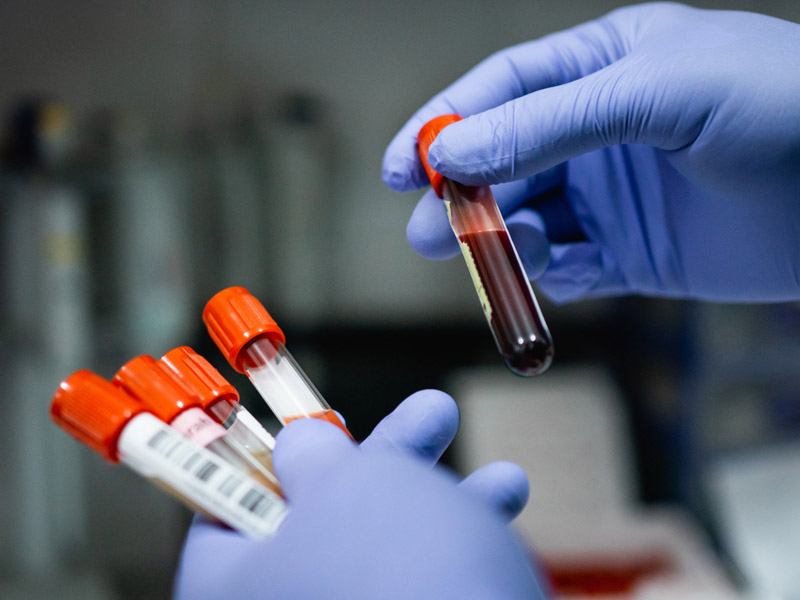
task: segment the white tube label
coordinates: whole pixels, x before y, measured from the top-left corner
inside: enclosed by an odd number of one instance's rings
[[[236,412],[236,419],[240,422],[268,448],[273,451],[275,444],[275,439],[256,419],[247,409],[242,408]]]
[[[233,528],[252,538],[262,538],[274,534],[286,515],[287,509],[284,501],[277,495],[211,452],[191,441],[149,413],[142,413],[130,421],[121,434],[118,443],[118,452],[121,461],[143,476],[159,480],[194,504]]]

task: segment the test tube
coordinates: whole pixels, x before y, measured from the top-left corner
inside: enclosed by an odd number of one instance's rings
[[[275,441],[273,437],[239,401],[239,395],[235,388],[204,358],[187,346],[181,346],[170,351],[158,361],[188,393],[198,398],[202,409],[227,429],[227,435],[234,439],[271,472],[274,473],[272,457]]]
[[[284,334],[260,302],[243,287],[231,287],[217,293],[208,302],[203,312],[203,319],[212,338],[228,361],[238,372],[245,373],[278,419],[283,425],[300,418],[314,418],[327,421],[339,427],[352,438],[349,432],[293,358],[286,348]]]
[[[247,536],[258,539],[273,535],[287,514],[286,505],[280,497],[203,447],[193,442],[165,424],[136,400],[108,381],[86,370],[75,373],[61,383],[54,396],[50,411],[51,419],[64,430],[112,463],[121,462],[189,507],[217,519]]]
[[[277,494],[281,494],[280,484],[274,474],[257,460],[230,435],[228,431],[203,411],[198,398],[188,393],[152,356],[142,355],[129,361],[114,375],[113,382],[138,401],[159,418],[181,433],[225,460]]]
[[[444,127],[461,119],[458,115],[442,115],[426,123],[418,133],[418,148],[421,159],[436,194],[443,199],[452,228],[457,238],[499,352],[512,372],[527,377],[541,374],[550,366],[553,355],[553,344],[551,336],[531,286],[489,186],[468,186],[442,176],[430,167],[427,159],[429,146]]]

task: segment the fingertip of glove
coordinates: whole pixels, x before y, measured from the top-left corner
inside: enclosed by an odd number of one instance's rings
[[[503,143],[495,138],[493,124],[484,119],[482,115],[475,115],[450,125],[441,131],[428,150],[428,161],[431,167],[444,176],[467,185],[491,185],[513,180],[505,160],[498,160],[499,150]]]
[[[457,421],[459,417],[459,411],[455,400],[446,392],[436,389],[425,389],[416,392],[408,397],[404,402],[411,405],[424,407],[425,412],[435,412],[443,416],[445,415]]]
[[[405,192],[423,187],[429,183],[419,160],[415,157],[402,156],[388,150],[384,158],[382,168],[382,179],[385,185],[395,192]]]
[[[507,227],[517,249],[527,275],[531,279],[537,279],[544,273],[550,262],[550,243],[543,229],[544,225],[538,214],[528,208],[511,216],[507,221]]]
[[[461,180],[458,176],[463,175],[459,170],[458,166],[464,164],[457,151],[458,143],[448,143],[446,138],[451,138],[450,134],[446,137],[444,129],[435,140],[430,144],[428,152],[428,164],[436,171],[446,177]],[[444,143],[442,140],[443,136],[445,139]]]
[[[382,179],[385,185],[392,190],[398,192],[403,192],[410,189],[409,182],[409,178],[408,174],[390,167],[384,166],[382,173]]]
[[[431,260],[445,260],[456,256],[459,252],[458,244],[450,226],[444,205],[431,189],[429,190],[418,203],[409,221],[406,232],[408,241],[413,250],[422,256]]]
[[[455,239],[450,239],[446,237],[436,237],[424,235],[410,225],[407,229],[407,239],[412,249],[421,256],[430,260],[437,261],[447,260],[458,255],[459,250]]]
[[[297,463],[305,463],[323,455],[330,457],[340,452],[345,452],[354,447],[352,442],[341,429],[330,423],[311,418],[306,418],[293,421],[284,426],[276,437],[276,443],[273,456],[276,469],[286,468]]]
[[[457,431],[460,421],[460,414],[455,400],[448,394],[439,390],[428,389],[416,392],[407,398],[402,405],[404,410],[418,414],[421,422],[428,422],[430,431],[435,433],[437,438],[447,438],[447,443],[451,442]]]
[[[625,283],[616,261],[597,244],[589,242],[552,245],[551,263],[548,269],[538,280],[539,287],[557,304],[564,304],[592,295],[603,295],[604,291],[618,288]]]
[[[502,480],[505,484],[497,492],[499,497],[498,502],[502,511],[511,518],[516,517],[525,508],[530,496],[530,485],[526,472],[518,465],[514,463],[505,461],[499,461],[496,465],[497,472],[502,472]]]

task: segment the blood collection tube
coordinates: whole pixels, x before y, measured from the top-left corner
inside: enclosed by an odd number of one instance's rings
[[[113,378],[113,382],[142,404],[160,419],[185,436],[214,453],[276,493],[281,494],[280,485],[275,475],[249,453],[238,441],[228,434],[228,431],[203,411],[198,398],[189,393],[178,383],[174,380],[172,375],[151,356],[143,355],[131,360],[120,368]]]
[[[54,396],[50,412],[52,420],[68,433],[113,463],[121,462],[194,510],[204,513],[253,538],[261,538],[274,534],[287,514],[286,505],[280,497],[205,448],[188,439],[156,417],[141,403],[110,382],[86,370],[75,373],[61,383]]]
[[[418,146],[421,159],[436,194],[444,200],[451,226],[458,240],[489,325],[500,353],[511,371],[522,376],[534,376],[543,373],[550,365],[553,355],[553,342],[531,286],[489,186],[467,186],[442,176],[430,167],[427,159],[429,146],[444,127],[461,119],[458,115],[442,115],[426,123],[418,133]]]
[[[204,358],[185,345],[170,351],[158,361],[187,392],[199,400],[201,408],[227,429],[227,435],[236,441],[273,474],[272,456],[275,440],[249,411],[239,403],[239,395],[235,388]]]
[[[352,437],[337,415],[329,406],[284,346],[285,340],[284,334],[260,302],[243,287],[231,287],[217,293],[208,302],[203,312],[203,319],[212,338],[228,361],[238,372],[246,374],[280,422],[284,424],[300,418],[315,418],[327,421],[339,427]]]

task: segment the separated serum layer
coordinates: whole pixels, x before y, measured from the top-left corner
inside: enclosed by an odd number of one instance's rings
[[[427,164],[427,149],[443,127],[461,119],[456,115],[445,115],[428,122],[421,130],[419,136],[420,155],[435,191],[444,200],[451,226],[458,240],[486,317],[499,351],[511,371],[522,376],[540,375],[549,367],[553,356],[552,339],[530,284],[489,186],[467,186],[443,177]]]
[[[267,402],[278,419],[284,424],[300,418],[314,418],[327,421],[344,429],[344,425],[333,410],[329,406],[281,342],[265,337],[255,340],[243,349],[244,359],[242,364],[247,375],[260,394]]]
[[[217,293],[207,304],[203,313],[203,318],[213,339],[231,365],[240,373],[246,373],[258,391],[280,422],[284,424],[300,418],[314,418],[327,421],[339,427],[349,435],[347,429],[297,364],[284,346],[285,336],[261,303],[243,287],[231,287]]]

